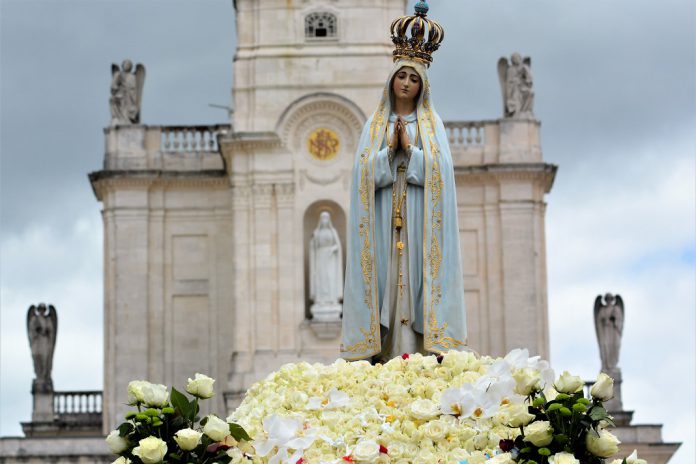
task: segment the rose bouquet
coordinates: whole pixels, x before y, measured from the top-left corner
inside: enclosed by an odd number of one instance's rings
[[[214,394],[213,379],[201,374],[196,374],[194,379],[189,379],[186,389],[194,398],[190,400],[183,394],[172,387],[171,398],[166,386],[154,384],[144,381],[131,381],[128,387],[129,404],[137,407],[137,412],[131,412],[126,415],[126,421],[108,435],[106,441],[112,452],[120,456],[113,464],[129,464],[133,463],[154,464],[163,462],[170,463],[225,463],[242,460],[245,451],[253,453],[253,448],[248,444],[250,438],[242,427],[234,423],[229,423],[214,415],[209,415],[202,419],[198,417],[199,409],[199,400],[210,399]]]
[[[249,389],[241,405],[226,421],[209,419],[201,432],[190,437],[189,451],[182,447],[174,436],[170,441],[160,435],[169,450],[153,455],[166,462],[209,462],[301,464],[343,464],[347,462],[381,463],[526,464],[596,464],[617,451],[618,441],[604,429],[612,423],[600,402],[611,397],[611,379],[601,377],[592,389],[593,401],[582,398],[582,380],[567,373],[556,378],[548,363],[528,354],[527,350],[514,350],[503,358],[479,357],[471,353],[452,351],[441,356],[403,355],[384,364],[338,360],[330,365],[299,363],[285,365]],[[137,415],[119,429],[119,437],[128,440],[129,451],[121,455],[137,462],[155,463],[140,458],[131,432]],[[174,415],[182,418],[177,427],[193,429],[191,409],[196,400],[183,404],[173,392]],[[225,436],[205,432],[211,421],[231,427],[217,426]],[[137,437],[148,438],[147,423]],[[627,464],[645,464],[632,455]]]

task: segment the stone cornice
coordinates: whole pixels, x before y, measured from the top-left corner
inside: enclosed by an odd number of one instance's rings
[[[470,166],[455,166],[454,171],[456,177],[465,177],[467,181],[482,182],[493,180],[499,181],[508,180],[517,180],[542,181],[546,193],[549,193],[553,185],[558,166],[546,163],[510,163],[508,164],[493,164]]]
[[[275,132],[234,132],[223,135],[219,139],[219,143],[222,148],[223,155],[229,149],[233,149],[251,150],[259,148],[272,149],[280,148],[282,145],[282,141]]]
[[[230,187],[229,179],[225,170],[177,171],[149,170],[103,170],[94,172],[88,175],[94,193],[98,200],[102,201],[103,195],[108,189],[123,188],[169,188],[173,187],[185,189],[209,188],[220,189],[226,189]]]

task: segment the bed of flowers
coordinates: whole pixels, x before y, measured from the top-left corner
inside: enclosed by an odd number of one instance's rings
[[[441,356],[403,355],[382,365],[338,360],[330,365],[299,363],[286,365],[249,389],[240,407],[225,420],[214,415],[198,418],[198,401],[213,396],[213,379],[199,374],[186,385],[191,399],[178,391],[143,381],[130,382],[129,401],[139,410],[128,414],[126,421],[106,439],[113,452],[120,456],[114,463],[241,463],[300,464],[389,463],[519,464],[600,464],[618,451],[618,440],[606,429],[613,423],[601,403],[613,397],[613,380],[601,373],[591,390],[592,399],[583,398],[583,380],[564,371],[558,378],[545,361],[529,356],[527,350],[514,350],[503,358],[479,357],[472,353],[451,351]],[[646,464],[634,454],[628,457],[611,463]]]

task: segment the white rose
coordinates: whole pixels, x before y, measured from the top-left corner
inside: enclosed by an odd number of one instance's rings
[[[149,382],[141,380],[137,380],[129,382],[128,387],[128,403],[131,405],[135,405],[139,403],[144,403],[144,398],[142,389],[145,385],[149,385]]]
[[[226,452],[227,456],[231,458],[231,464],[238,464],[244,462],[249,462],[245,459],[244,455],[240,449],[236,448],[231,448]]]
[[[132,462],[130,459],[123,457],[119,457],[115,461],[114,460],[112,464],[132,464]]]
[[[441,440],[445,437],[447,430],[444,424],[438,421],[430,421],[423,427],[425,437],[429,438],[434,442]]]
[[[550,425],[550,421],[537,421],[530,424],[524,429],[525,435],[524,440],[530,442],[538,447],[544,447],[551,443],[553,439],[553,429]]]
[[[174,439],[182,450],[186,451],[190,451],[196,448],[199,444],[201,440],[202,433],[192,429],[188,428],[187,429],[183,429],[176,432]]]
[[[129,446],[129,442],[125,438],[121,437],[118,430],[113,430],[106,438],[106,442],[113,454],[119,454],[126,450]]]
[[[573,454],[565,452],[560,452],[549,457],[549,464],[580,464],[580,462]]]
[[[614,381],[611,377],[604,373],[600,373],[597,380],[591,388],[590,393],[592,397],[601,401],[606,401],[611,399],[614,395]]]
[[[193,380],[189,378],[188,383],[186,387],[186,391],[191,394],[197,397],[202,399],[206,399],[211,398],[214,394],[213,385],[215,380],[205,375],[198,373],[196,373]]]
[[[229,424],[213,414],[212,414],[207,416],[207,420],[203,429],[203,433],[209,437],[213,440],[217,442],[223,441],[226,436],[230,435]]]
[[[435,417],[440,414],[440,411],[438,405],[432,401],[428,399],[417,399],[411,403],[411,414],[416,418],[422,420],[426,420]]]
[[[515,464],[515,462],[512,458],[511,454],[509,453],[502,453],[496,455],[492,458],[486,461],[486,464]]]
[[[166,406],[168,402],[169,394],[165,385],[148,383],[142,386],[143,403],[151,407],[156,407],[160,408]]]
[[[627,464],[647,464],[647,461],[643,459],[639,459],[637,455],[637,451],[635,448],[632,453],[626,459]]]
[[[522,426],[526,426],[536,417],[528,412],[528,406],[523,403],[514,403],[516,404],[511,404],[501,409],[501,421],[507,425],[516,428]]]
[[[569,394],[575,393],[581,391],[584,384],[583,380],[579,376],[575,376],[571,375],[568,371],[564,371],[554,385],[555,389],[559,392]]]
[[[354,458],[360,461],[365,461],[369,462],[375,460],[379,456],[380,452],[380,446],[376,441],[372,440],[367,440],[363,439],[358,442],[355,447],[352,454]]]
[[[589,451],[596,456],[606,458],[618,452],[618,446],[620,442],[617,437],[603,429],[596,434],[592,431],[588,431],[586,438],[586,446]]]
[[[532,392],[541,390],[541,380],[540,373],[538,370],[530,368],[524,368],[520,369],[516,369],[512,375],[512,376],[516,383],[515,392],[524,396],[529,396]]]
[[[133,454],[141,459],[144,464],[156,464],[162,462],[163,459],[167,452],[167,446],[165,442],[158,438],[151,436],[139,441],[139,446],[133,449]]]

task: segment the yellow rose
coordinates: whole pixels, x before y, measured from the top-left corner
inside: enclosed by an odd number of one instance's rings
[[[151,436],[139,441],[139,445],[133,449],[133,454],[141,459],[144,464],[156,464],[162,462],[163,459],[167,452],[167,446],[165,442],[158,438]]]
[[[527,425],[536,417],[528,412],[528,406],[523,403],[516,403],[514,404],[510,404],[500,410],[500,414],[501,422],[511,427],[518,427]]]
[[[541,380],[540,373],[538,370],[530,368],[524,368],[520,369],[516,369],[513,373],[512,376],[516,383],[515,392],[524,396],[528,396],[533,392],[541,389]]]
[[[588,431],[586,438],[586,444],[588,451],[589,451],[596,456],[604,458],[609,457],[618,452],[618,446],[620,442],[617,437],[606,430],[602,429],[596,434],[592,431]]]
[[[411,403],[410,410],[412,415],[417,419],[423,420],[427,420],[435,417],[440,414],[439,408],[437,404],[432,401],[428,399],[417,399]]]

